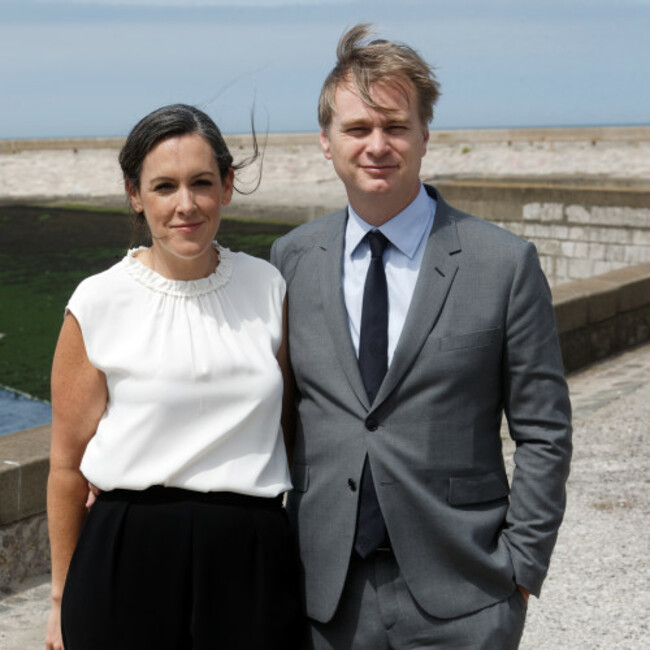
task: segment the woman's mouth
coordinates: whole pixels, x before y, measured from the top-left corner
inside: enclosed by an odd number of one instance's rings
[[[185,223],[173,225],[170,227],[178,232],[187,233],[192,233],[199,229],[203,224],[203,222],[197,222],[193,223]]]

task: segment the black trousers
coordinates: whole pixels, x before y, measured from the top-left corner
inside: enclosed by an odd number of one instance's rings
[[[288,650],[298,646],[303,630],[298,581],[297,556],[280,500],[225,493],[201,493],[157,486],[144,491],[115,490],[101,495],[88,514],[69,569],[62,601],[62,627],[65,650],[140,650],[147,648],[178,650]]]

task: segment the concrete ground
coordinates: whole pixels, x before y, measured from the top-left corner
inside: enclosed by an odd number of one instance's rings
[[[574,459],[569,485],[569,502],[548,578],[540,600],[531,599],[527,624],[520,650],[637,650],[648,647],[650,594],[650,344],[636,349],[572,375],[569,379],[574,410]],[[42,648],[48,605],[48,575],[31,580],[0,600],[0,650],[34,650]]]

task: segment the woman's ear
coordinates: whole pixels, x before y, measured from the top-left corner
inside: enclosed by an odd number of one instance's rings
[[[222,197],[221,204],[225,206],[230,204],[234,189],[234,169],[231,167],[228,171],[223,181],[222,186]]]
[[[131,206],[133,210],[136,214],[140,214],[144,212],[144,211],[139,191],[127,178],[125,181],[125,191],[128,197]]]

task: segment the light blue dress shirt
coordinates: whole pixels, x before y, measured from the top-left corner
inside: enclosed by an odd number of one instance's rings
[[[384,252],[383,258],[387,281],[389,309],[388,360],[390,364],[407,316],[428,238],[434,221],[436,201],[429,196],[421,184],[419,195],[402,211],[378,228],[391,242]],[[348,204],[348,217],[345,235],[343,270],[343,286],[344,298],[353,345],[358,357],[363,295],[365,281],[370,262],[370,246],[364,238],[367,232],[375,228],[356,214]]]

